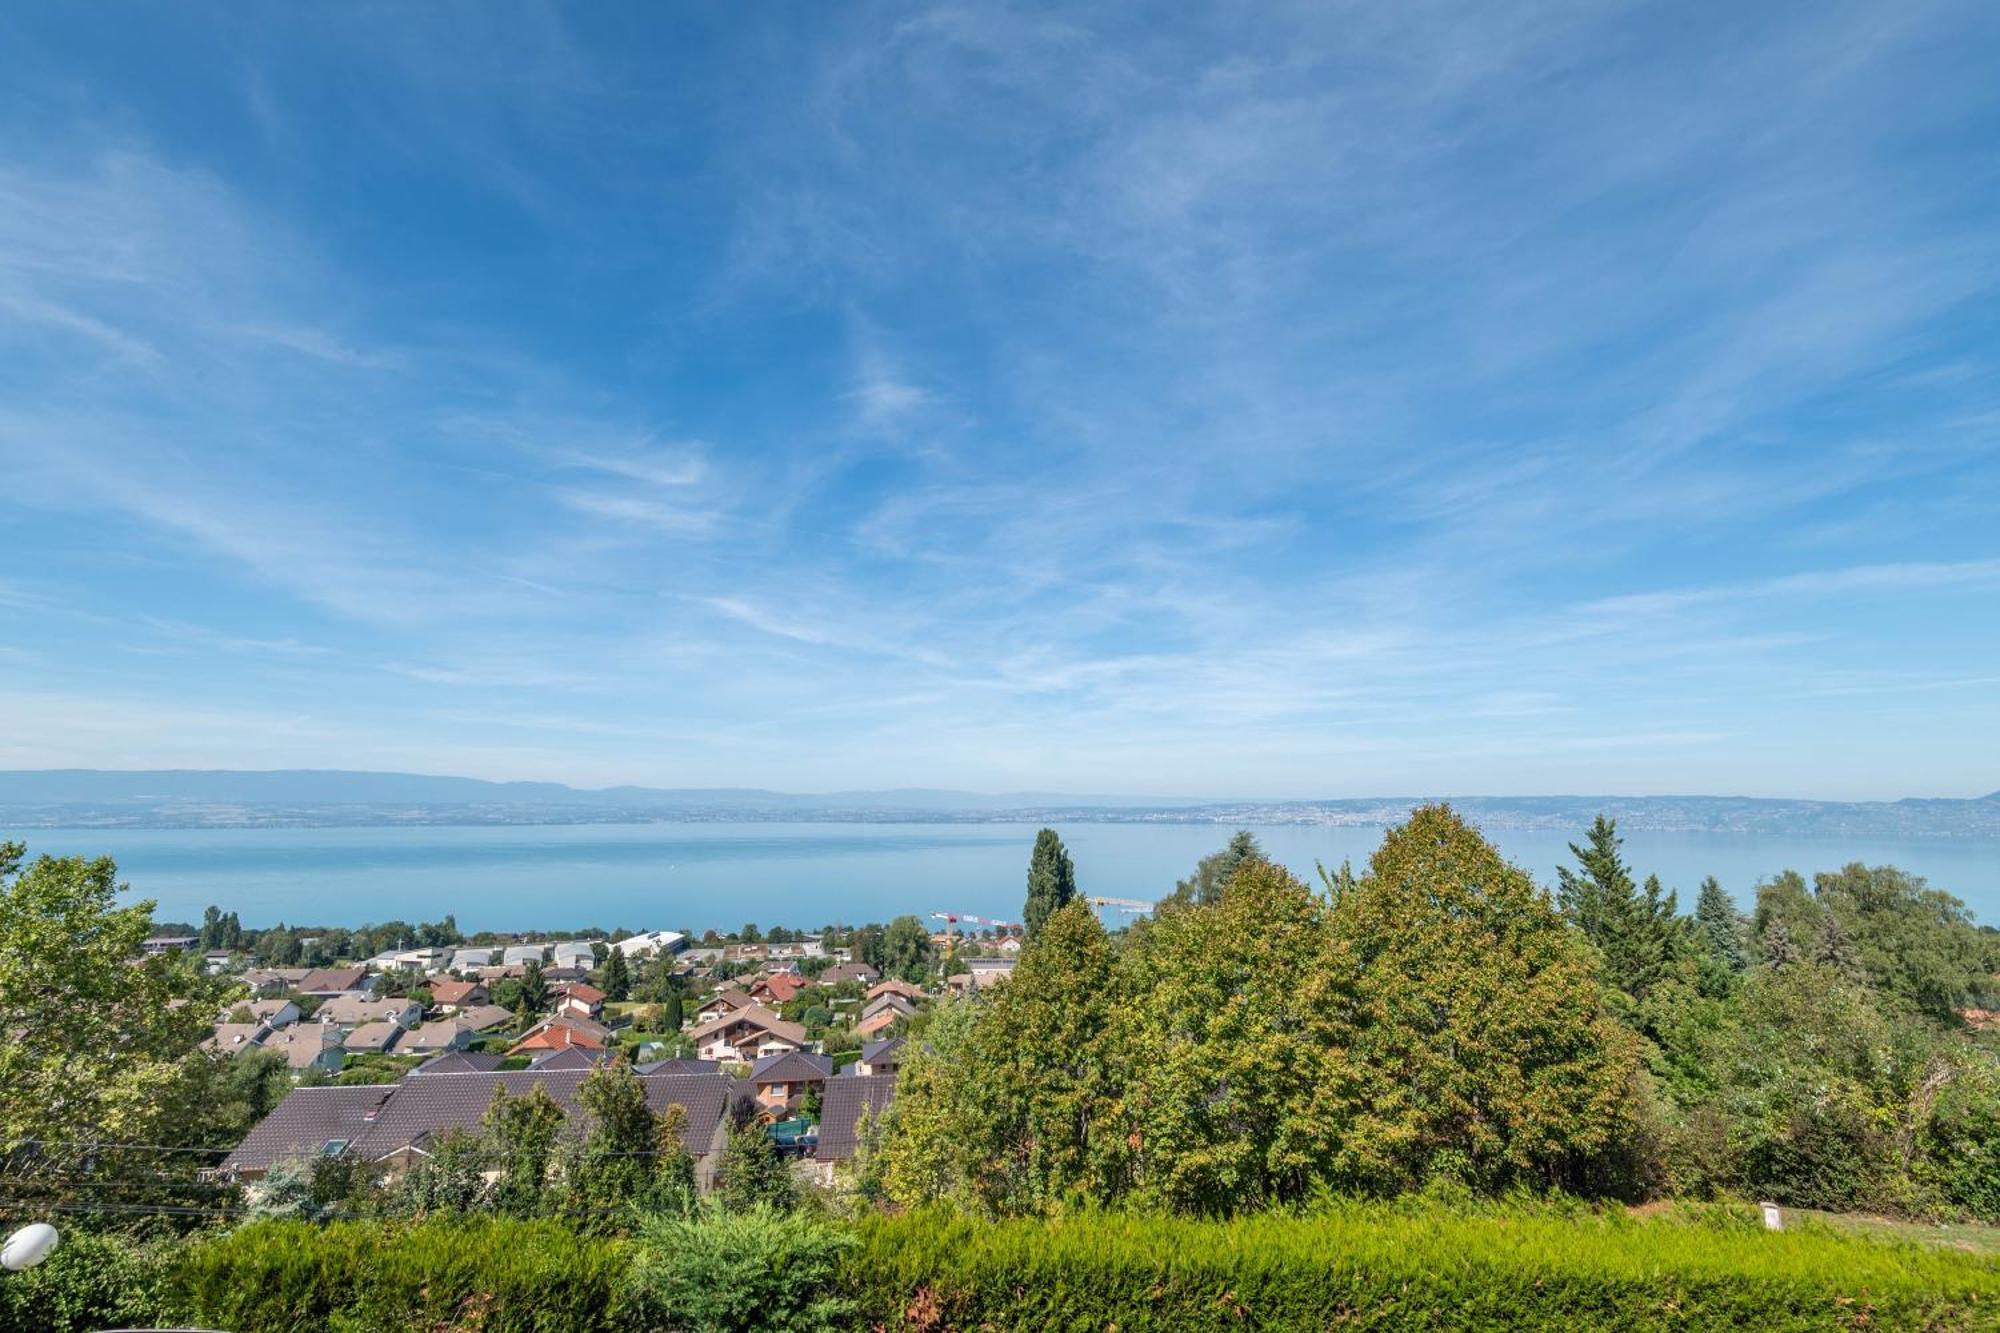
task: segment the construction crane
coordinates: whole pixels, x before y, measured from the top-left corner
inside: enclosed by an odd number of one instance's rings
[[[996,920],[973,914],[940,911],[929,914],[934,919],[945,920],[948,949],[955,950],[955,927],[958,922],[967,922],[996,929],[1003,933],[1012,932],[1019,933],[1023,928],[1017,923]]]

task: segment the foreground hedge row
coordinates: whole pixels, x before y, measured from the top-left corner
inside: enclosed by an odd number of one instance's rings
[[[1214,1223],[1139,1217],[1093,1217],[1071,1222],[979,1222],[940,1216],[882,1218],[866,1223],[849,1278],[870,1321],[929,1329],[1170,1330],[1477,1329],[1910,1328],[2000,1328],[2000,1266],[1968,1255],[1865,1243],[1824,1233],[1769,1234],[1742,1224],[1541,1216],[1464,1217],[1367,1207],[1303,1219],[1264,1217]]]
[[[45,1333],[178,1321],[236,1333],[629,1333],[649,1329],[1120,1330],[1528,1329],[1893,1328],[1948,1330],[2000,1327],[2000,1265],[1989,1259],[1801,1231],[1774,1236],[1725,1217],[1637,1222],[1622,1217],[1504,1213],[1471,1217],[1432,1209],[1358,1207],[1301,1218],[1265,1217],[1214,1223],[1115,1215],[998,1224],[927,1213],[867,1219],[851,1227],[808,1218],[761,1215],[652,1227],[630,1242],[575,1235],[559,1223],[498,1220],[413,1225],[262,1223],[196,1242],[137,1245],[77,1234],[44,1267],[0,1280],[0,1330]]]

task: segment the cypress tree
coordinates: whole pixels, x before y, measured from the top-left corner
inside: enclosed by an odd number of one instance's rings
[[[1027,876],[1027,893],[1023,911],[1023,921],[1028,939],[1034,938],[1048,919],[1058,910],[1075,898],[1077,890],[1073,863],[1057,833],[1052,828],[1042,828],[1037,835]]]

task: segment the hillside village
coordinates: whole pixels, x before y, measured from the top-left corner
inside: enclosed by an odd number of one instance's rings
[[[204,934],[154,936],[146,951],[200,953],[204,970],[237,983],[238,994],[217,1014],[208,1048],[282,1068],[294,1085],[220,1165],[219,1177],[252,1183],[280,1164],[333,1157],[359,1164],[387,1183],[427,1157],[430,1148],[455,1131],[475,1132],[496,1098],[544,1090],[576,1126],[579,1090],[592,1069],[616,1061],[631,1065],[654,1115],[679,1107],[698,1186],[710,1188],[730,1129],[748,1120],[761,1124],[802,1181],[826,1184],[857,1149],[857,1128],[892,1100],[908,1026],[942,994],[977,994],[1007,980],[1021,945],[1017,930],[961,936],[951,921],[889,975],[856,954],[870,952],[866,935],[849,931],[841,941],[776,929],[766,941],[754,928],[695,944],[675,930],[478,946],[439,945],[394,950],[318,967],[265,967],[239,949],[202,947]]]

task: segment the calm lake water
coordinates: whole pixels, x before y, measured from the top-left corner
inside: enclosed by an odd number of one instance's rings
[[[36,830],[26,836],[31,852],[113,854],[136,895],[156,898],[162,919],[196,920],[209,902],[238,911],[245,925],[435,919],[452,912],[464,929],[737,927],[747,921],[802,926],[884,920],[903,912],[957,911],[1010,919],[1018,914],[1035,825],[699,823],[695,824],[220,830]],[[1712,873],[1746,905],[1756,882],[1788,867],[1808,873],[1856,860],[1899,865],[1960,896],[1985,922],[2000,922],[2000,842],[1963,840],[1785,839],[1746,835],[1632,833],[1626,840],[1627,857],[1640,873],[1657,873],[1690,904],[1701,877]],[[1060,828],[1086,894],[1156,899],[1232,832],[1216,825],[1078,824]],[[1255,829],[1266,851],[1310,879],[1315,861],[1363,863],[1380,841],[1380,829],[1274,826]],[[1492,835],[1509,857],[1549,884],[1573,834],[1499,831]]]

